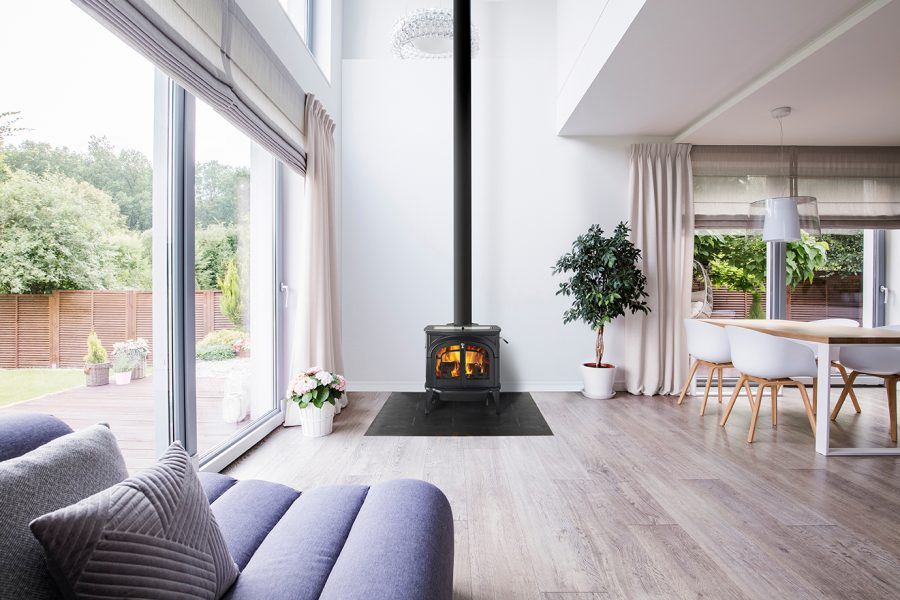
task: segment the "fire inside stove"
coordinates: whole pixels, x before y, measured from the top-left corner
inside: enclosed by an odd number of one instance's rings
[[[486,349],[478,346],[457,345],[444,346],[438,352],[436,356],[435,374],[438,379],[451,379],[460,377],[461,369],[465,369],[466,379],[486,379],[489,375],[489,356]]]

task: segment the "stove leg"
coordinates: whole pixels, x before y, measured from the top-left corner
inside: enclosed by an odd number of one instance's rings
[[[492,390],[491,393],[495,406],[496,414],[499,415],[501,411],[500,400],[500,394],[499,390]]]
[[[432,405],[432,400],[434,393],[434,389],[426,389],[426,394],[424,398],[424,414],[427,415],[430,413]]]

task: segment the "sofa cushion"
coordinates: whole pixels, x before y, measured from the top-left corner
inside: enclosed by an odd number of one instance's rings
[[[237,480],[229,476],[218,473],[204,472],[199,472],[198,477],[210,503],[213,502],[232,486],[237,483]]]
[[[52,440],[72,432],[72,430],[66,423],[51,415],[36,413],[23,413],[5,412],[0,414],[0,461],[8,460],[25,454]]]
[[[0,517],[0,598],[42,599],[59,598],[60,594],[46,567],[42,548],[29,529],[28,524],[34,518],[78,501],[122,481],[128,473],[114,436],[106,426],[96,425],[52,440],[20,457],[0,462],[0,497],[2,504]]]
[[[416,480],[396,480],[378,484],[371,487],[321,595],[321,600],[386,600],[400,598],[407,600],[449,600],[452,596],[454,546],[452,514],[449,503],[443,493],[430,483]]]
[[[243,569],[271,530],[300,495],[298,491],[280,484],[258,480],[238,481],[214,501],[211,506],[229,551],[239,568]]]
[[[228,597],[231,600],[302,600],[318,598],[335,563],[366,496],[367,486],[349,486],[320,487],[303,493],[292,505],[262,543],[243,571]],[[381,557],[370,557],[370,562],[380,561]]]
[[[121,483],[72,505],[37,518],[31,524],[32,531],[44,547],[51,572],[66,596],[70,598],[221,598],[237,577],[239,571],[230,556],[188,454],[177,442],[169,448],[155,465]]]

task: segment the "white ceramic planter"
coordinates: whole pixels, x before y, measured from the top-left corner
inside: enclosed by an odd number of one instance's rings
[[[285,417],[285,426],[301,426],[304,437],[322,437],[332,433],[335,410],[335,406],[330,403],[324,403],[321,409],[311,405],[301,409],[297,403],[288,400]]]
[[[132,376],[132,370],[122,372],[118,372],[114,373],[114,380],[117,385],[125,385],[130,383]]]
[[[606,399],[611,398],[615,395],[614,386],[616,368],[611,365],[599,368],[582,364],[581,369],[584,387],[582,394],[588,398],[597,399]]]

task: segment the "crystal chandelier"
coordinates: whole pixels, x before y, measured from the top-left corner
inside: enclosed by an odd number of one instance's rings
[[[450,58],[452,54],[453,32],[453,14],[451,9],[427,8],[415,10],[395,23],[391,36],[393,53],[400,59],[437,59]],[[477,29],[473,24],[471,34],[471,44],[472,56],[476,55],[479,49],[479,38]]]

